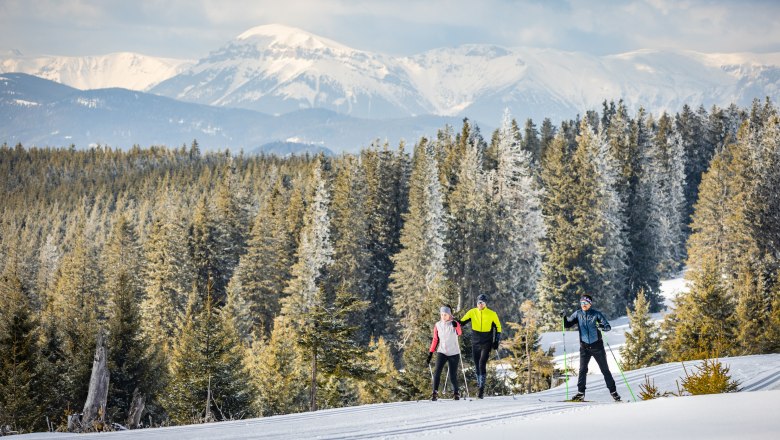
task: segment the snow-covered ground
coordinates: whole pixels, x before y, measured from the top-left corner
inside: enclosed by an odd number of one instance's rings
[[[780,434],[780,420],[777,416],[777,408],[780,401],[780,354],[721,359],[730,367],[733,379],[739,380],[742,392],[733,394],[690,397],[672,397],[654,400],[618,404],[612,403],[601,377],[596,374],[590,377],[587,393],[588,403],[565,403],[566,389],[564,385],[539,393],[520,396],[491,397],[481,400],[403,402],[334,409],[315,412],[220,423],[87,435],[44,433],[19,436],[20,439],[70,439],[97,438],[166,440],[171,439],[298,439],[436,438],[459,439],[538,439],[575,436],[580,439],[606,439],[610,438],[651,439],[776,439]],[[674,363],[628,372],[625,376],[636,394],[646,374],[663,391],[677,391],[676,381],[684,375],[682,364]],[[618,377],[618,390],[628,401],[632,397],[622,380]],[[689,371],[696,363],[685,363]]]
[[[780,439],[780,418],[776,417],[780,400],[780,353],[720,359],[729,367],[732,379],[739,381],[739,393],[702,396],[670,397],[647,401],[631,402],[647,376],[662,392],[677,393],[679,380],[685,376],[684,367],[693,373],[699,362],[673,363],[627,372],[624,379],[614,370],[618,391],[628,403],[613,404],[597,367],[591,368],[586,395],[589,403],[567,403],[561,401],[576,392],[576,379],[546,391],[529,395],[488,397],[483,400],[472,399],[388,403],[220,423],[86,435],[47,433],[21,435],[19,439],[141,439],[167,440],[173,439],[345,439],[396,438],[457,439],[539,439],[565,437],[584,439],[624,438],[633,440],[646,439]],[[612,344],[619,345],[628,322],[624,318],[613,320],[613,330],[608,336]],[[576,332],[566,332],[567,353],[576,353]],[[666,283],[668,294],[685,287],[681,279]]]

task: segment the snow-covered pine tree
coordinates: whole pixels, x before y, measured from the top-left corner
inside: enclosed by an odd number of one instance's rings
[[[685,153],[682,138],[671,117],[664,113],[659,119],[654,139],[656,168],[659,174],[658,181],[661,197],[659,215],[659,252],[660,270],[663,275],[670,275],[677,271],[681,268],[685,255],[686,230],[685,197]]]
[[[166,355],[170,354],[174,337],[179,331],[179,325],[185,312],[188,293],[192,290],[194,279],[194,270],[188,246],[187,225],[179,208],[175,206],[168,196],[161,195],[159,205],[155,207],[151,229],[147,240],[144,244],[144,255],[146,262],[144,275],[145,291],[141,304],[142,324],[145,333],[151,344],[160,348]]]
[[[585,279],[585,273],[579,263],[582,242],[578,228],[575,202],[581,197],[570,154],[568,141],[563,133],[558,133],[545,151],[541,176],[545,191],[542,206],[547,234],[542,241],[543,262],[541,270],[542,274],[537,287],[539,306],[542,311],[544,324],[560,323],[559,317],[561,312],[569,310],[575,305],[580,293],[581,286]]]
[[[113,230],[104,252],[104,288],[109,298],[108,317],[108,366],[110,377],[106,415],[108,420],[113,420],[131,428],[138,428],[140,415],[144,412],[145,403],[153,400],[155,391],[163,384],[164,375],[159,346],[146,343],[141,325],[140,303],[144,293],[142,250],[133,224],[125,215],[120,215],[114,226]]]
[[[333,184],[333,193],[331,209],[332,219],[333,263],[329,270],[328,278],[328,290],[332,292],[342,291],[347,296],[366,301],[366,307],[372,298],[369,294],[370,290],[371,255],[369,247],[370,242],[368,216],[366,210],[367,188],[365,171],[356,157],[344,157]],[[360,325],[359,344],[366,347],[372,336],[369,325]],[[356,322],[367,324],[372,323],[364,313],[350,317]]]
[[[409,194],[409,211],[403,216],[405,220],[400,239],[402,249],[392,258],[395,265],[391,278],[394,310],[399,317],[400,331],[400,346],[404,349],[405,377],[408,381],[408,391],[410,396],[420,395],[429,383],[423,364],[426,354],[425,349],[430,340],[430,324],[435,321],[437,308],[448,299],[444,296],[446,255],[444,244],[447,233],[442,197],[434,151],[427,139],[423,138],[415,148]]]
[[[395,340],[397,326],[391,325],[395,321],[392,305],[392,299],[389,289],[390,278],[393,268],[391,257],[400,250],[400,233],[403,223],[402,214],[406,211],[408,202],[408,185],[410,170],[409,158],[402,143],[397,151],[392,151],[386,143],[381,150],[374,149],[361,152],[361,163],[366,175],[367,191],[365,213],[368,217],[369,249],[371,253],[370,270],[368,276],[368,288],[369,307],[366,313],[366,332],[375,336],[383,336],[388,340]]]
[[[463,310],[467,304],[471,304],[476,297],[493,285],[487,275],[490,262],[486,228],[487,188],[483,168],[481,151],[478,145],[470,142],[464,151],[457,174],[457,182],[449,198],[448,230],[451,231],[450,239],[446,242],[449,279],[459,289],[455,310]]]
[[[235,271],[228,287],[228,306],[235,317],[237,329],[242,339],[246,342],[256,339],[261,339],[270,335],[275,317],[279,314],[281,307],[281,298],[289,276],[292,254],[291,248],[293,242],[287,233],[285,221],[287,193],[283,178],[278,178],[270,194],[256,216],[249,240],[247,244],[246,253],[241,256],[239,266]]]
[[[519,142],[520,136],[517,126],[508,111],[505,111],[503,123],[499,131],[496,146],[497,169],[489,175],[490,195],[488,205],[491,209],[491,229],[489,237],[493,260],[490,265],[492,273],[492,286],[495,297],[495,309],[506,319],[516,319],[520,303],[534,294],[541,264],[539,249],[539,241],[544,237],[545,227],[542,215],[541,201],[542,191],[537,182],[533,167],[533,159],[531,153],[522,149]]]
[[[633,311],[627,308],[626,311],[629,318],[630,331],[625,333],[626,343],[620,350],[623,368],[627,371],[659,364],[662,359],[659,328],[652,319],[648,302],[642,290],[637,295],[633,305]]]
[[[79,227],[73,249],[64,255],[58,273],[51,299],[52,307],[47,319],[51,323],[62,333],[67,367],[66,396],[69,408],[80,408],[86,399],[98,329],[102,318],[101,276],[95,249],[88,244],[83,227]]]
[[[622,289],[625,283],[627,266],[627,242],[625,234],[626,220],[620,196],[617,190],[618,170],[619,165],[609,143],[602,134],[602,130],[594,129],[591,123],[583,122],[580,127],[579,145],[590,158],[597,197],[596,203],[589,208],[593,210],[593,224],[599,231],[595,237],[599,237],[599,251],[591,253],[591,263],[592,267],[591,284],[592,293],[599,297],[600,310],[610,315],[618,311],[618,305],[621,301]]]

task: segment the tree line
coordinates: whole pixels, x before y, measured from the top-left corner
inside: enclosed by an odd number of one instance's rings
[[[510,326],[504,349],[519,375],[507,391],[545,389],[554,373],[548,355],[537,346],[540,330],[558,327],[560,313],[575,308],[582,293],[592,293],[607,316],[620,316],[628,309],[632,324],[624,354],[630,368],[705,356],[778,351],[780,320],[780,228],[776,188],[780,180],[780,144],[777,109],[768,101],[756,101],[750,109],[687,107],[673,115],[654,116],[641,109],[632,115],[620,101],[561,123],[526,121],[522,127],[508,114],[487,140],[468,118],[460,128],[443,127],[434,138],[421,138],[412,146],[374,143],[357,154],[279,157],[201,151],[196,140],[190,146],[117,149],[101,146],[88,150],[0,146],[0,269],[0,423],[19,431],[63,429],[68,414],[80,412],[86,399],[96,346],[101,339],[106,348],[109,389],[102,419],[132,427],[223,420],[414,398],[428,393],[428,372],[423,365],[438,307],[445,303],[460,311],[471,307],[478,293],[491,294],[491,305]],[[647,316],[663,308],[659,282],[686,266],[693,284],[659,330]]]

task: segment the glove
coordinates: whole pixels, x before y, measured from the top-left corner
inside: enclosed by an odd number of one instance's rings
[[[495,338],[494,342],[493,340],[492,348],[496,350],[498,349],[500,340],[500,336],[501,334],[497,332]]]
[[[452,326],[455,328],[457,328],[458,324],[456,320],[452,320],[451,323],[452,321]]]
[[[560,315],[561,318],[566,318],[567,316],[568,315],[564,312],[561,312]]]
[[[433,352],[429,352],[427,358],[426,365],[429,365],[432,359]]]

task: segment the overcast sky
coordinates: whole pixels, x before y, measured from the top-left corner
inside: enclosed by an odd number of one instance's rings
[[[508,47],[523,46],[552,48],[603,55],[645,48],[688,49],[706,52],[780,52],[780,2],[771,0],[675,0],[585,1],[455,0],[393,0],[379,1],[343,0],[0,0],[0,51],[15,49],[27,55],[98,55],[123,51],[175,58],[197,59],[220,47],[247,29],[259,25],[277,23],[297,27],[358,49],[395,55],[413,55],[436,47],[451,47],[466,43],[490,43]]]

